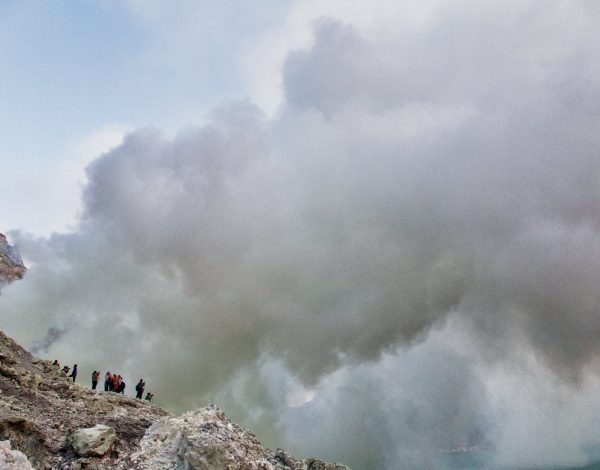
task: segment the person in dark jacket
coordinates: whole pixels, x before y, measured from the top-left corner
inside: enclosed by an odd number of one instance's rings
[[[112,377],[110,372],[108,370],[105,375],[104,388],[104,389],[106,392],[110,390],[110,386],[112,382]]]
[[[77,364],[74,364],[73,369],[69,377],[72,377],[73,381],[74,382],[75,382],[77,374]]]
[[[153,394],[149,392],[146,395],[145,400],[150,401],[148,402],[152,402],[153,396]]]
[[[95,390],[97,386],[99,377],[99,371],[94,370],[92,374],[92,390]]]
[[[136,386],[136,391],[137,393],[135,398],[142,399],[145,386],[145,383],[142,378],[140,380]]]

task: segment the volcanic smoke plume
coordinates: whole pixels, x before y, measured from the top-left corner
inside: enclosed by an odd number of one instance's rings
[[[419,30],[366,33],[330,18],[316,25],[312,47],[290,54],[282,71],[286,101],[273,119],[248,101],[228,103],[215,110],[206,124],[167,139],[156,129],[140,129],[88,166],[82,217],[76,230],[42,239],[14,231],[10,234],[32,266],[25,280],[2,291],[0,318],[4,329],[22,342],[46,346],[45,355],[78,362],[83,369],[118,367],[132,378],[146,377],[160,402],[178,411],[217,401],[230,414],[255,428],[268,443],[343,461],[356,468],[419,468],[447,466],[447,451],[463,444],[487,452],[487,467],[582,464],[598,456],[598,368],[600,249],[600,111],[599,9],[591,1],[568,5],[569,21],[555,21],[568,8],[557,2],[484,5],[461,1],[469,6],[467,16],[446,6]]]

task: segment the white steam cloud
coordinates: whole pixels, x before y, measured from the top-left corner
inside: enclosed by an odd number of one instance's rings
[[[48,357],[76,361],[84,367],[124,371],[131,384],[143,375],[162,403],[180,411],[216,400],[273,444],[336,459],[362,469],[452,467],[448,451],[461,445],[475,447],[485,467],[582,464],[599,456],[597,401],[588,397],[598,394],[600,239],[600,107],[600,33],[595,2],[556,2],[452,2],[417,31],[362,35],[350,25],[327,19],[316,25],[314,46],[289,55],[284,68],[285,101],[277,116],[269,120],[250,102],[232,102],[215,111],[205,127],[185,130],[169,141],[154,129],[137,130],[89,166],[83,214],[77,231],[40,239],[13,231],[22,254],[34,264],[24,280],[3,291],[0,303],[2,328],[27,344],[46,345]]]

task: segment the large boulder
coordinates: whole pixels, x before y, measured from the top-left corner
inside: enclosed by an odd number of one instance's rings
[[[209,470],[226,469],[265,470],[351,470],[344,465],[324,462],[316,459],[301,459],[290,455],[280,449],[273,451],[262,446],[254,434],[227,419],[223,411],[213,405],[192,412],[188,412],[179,417],[165,417],[155,422],[147,431],[141,442],[140,451],[131,456],[135,468],[142,470],[185,469]]]
[[[0,469],[5,470],[33,470],[33,469],[26,455],[17,450],[12,450],[10,440],[0,441]]]
[[[114,441],[116,436],[115,430],[111,427],[102,424],[98,424],[91,428],[82,428],[75,431],[72,437],[72,445],[76,453],[81,457],[96,456],[102,456],[107,453]]]

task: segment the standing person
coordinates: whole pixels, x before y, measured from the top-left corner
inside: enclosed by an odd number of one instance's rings
[[[111,383],[111,391],[116,392],[118,391],[118,387],[117,389],[118,383],[118,378],[116,373],[113,373]]]
[[[121,378],[121,381],[119,391],[122,394],[124,394],[125,386],[126,388],[126,384]]]
[[[73,381],[74,382],[75,382],[77,374],[77,364],[74,364],[73,369],[69,377],[72,377]]]
[[[142,399],[145,385],[145,383],[142,378],[140,380],[136,386],[136,392],[137,390],[136,398],[141,399]]]
[[[111,382],[112,382],[111,378],[111,374],[108,370],[105,375],[104,388],[105,392],[109,391]]]
[[[99,377],[99,371],[94,370],[92,374],[92,390],[95,390],[97,386]]]

